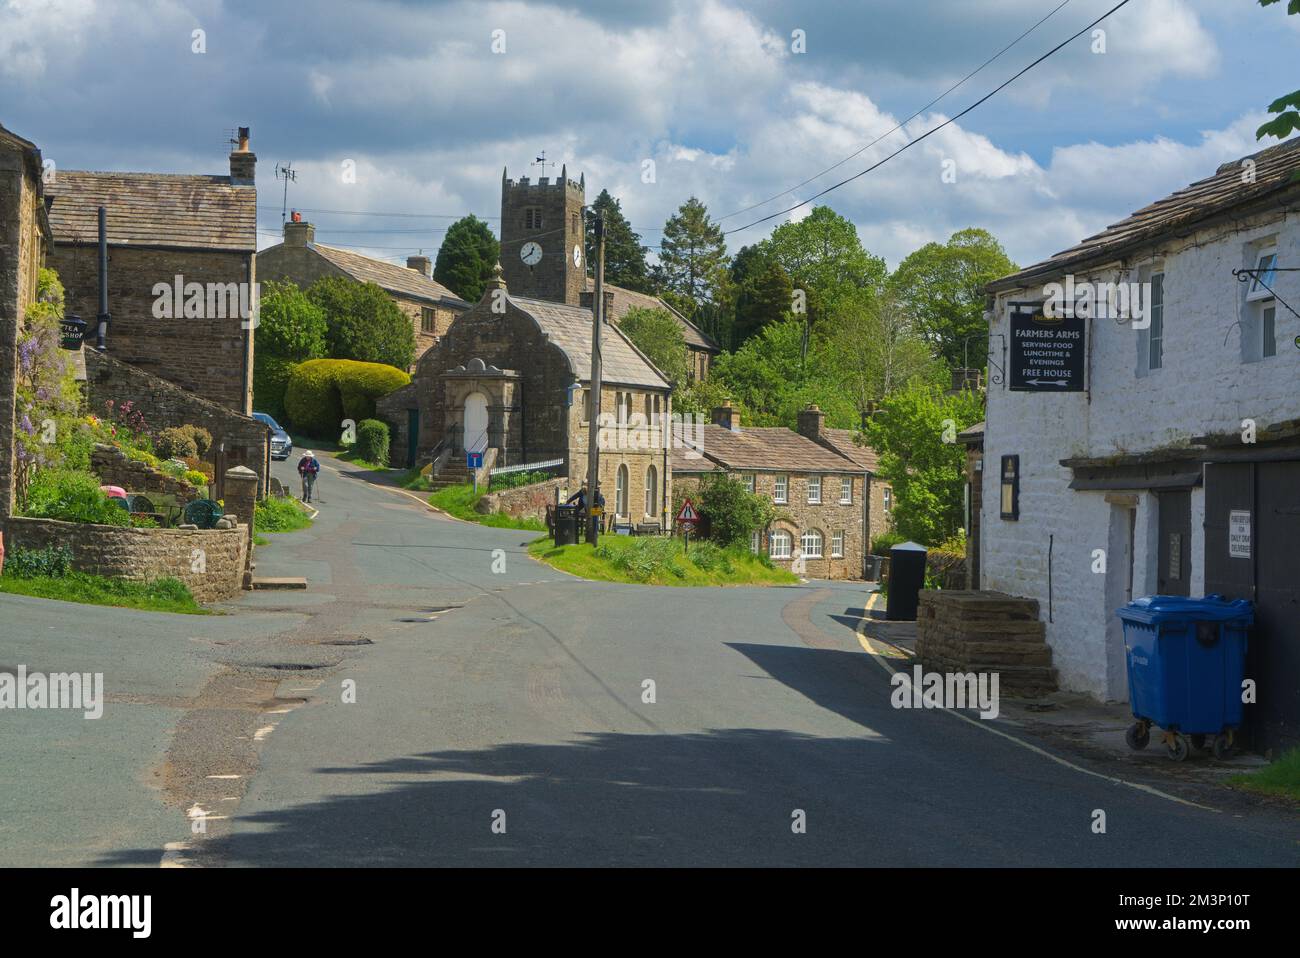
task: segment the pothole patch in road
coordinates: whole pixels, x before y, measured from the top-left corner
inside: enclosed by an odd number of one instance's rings
[[[400,617],[395,621],[406,623],[426,623],[434,621],[443,613],[461,608],[463,606],[457,605],[433,607],[417,610],[415,615]]]
[[[324,664],[313,664],[297,662],[277,662],[273,663],[263,662],[246,663],[247,667],[258,668],[263,668],[281,671],[311,671],[331,667]]]
[[[350,638],[339,638],[324,640],[318,643],[320,645],[349,647],[358,646],[366,646],[375,644],[373,640],[363,637],[352,637]]]

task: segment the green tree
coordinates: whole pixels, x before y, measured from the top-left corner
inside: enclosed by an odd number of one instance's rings
[[[396,305],[383,289],[374,283],[359,283],[346,277],[322,277],[307,289],[307,297],[324,311],[327,324],[327,355],[332,358],[384,364],[405,370],[413,363],[415,348],[415,338],[411,320]]]
[[[1268,107],[1268,111],[1276,116],[1271,120],[1260,126],[1257,132],[1257,140],[1267,136],[1284,139],[1295,131],[1300,130],[1300,89],[1276,99]],[[1288,0],[1287,15],[1300,15],[1300,0]],[[1260,6],[1265,7],[1276,3],[1280,0],[1259,0]]]
[[[769,254],[781,265],[796,289],[802,289],[806,295],[808,321],[815,325],[842,298],[864,289],[879,289],[885,282],[887,270],[884,260],[863,249],[854,224],[828,207],[819,205],[804,219],[779,225],[763,244]]]
[[[775,519],[775,508],[767,498],[751,494],[740,480],[723,473],[715,473],[701,479],[696,503],[702,514],[708,517],[710,538],[724,546],[744,544],[748,547],[753,532],[767,527]]]
[[[983,368],[987,361],[987,325],[983,317],[986,295],[983,288],[991,281],[1013,272],[1017,269],[994,236],[984,229],[970,228],[955,232],[945,244],[929,243],[906,257],[890,278],[890,288],[902,305],[915,317],[918,330],[938,356],[951,367]]]
[[[660,248],[659,273],[665,298],[676,308],[690,319],[702,307],[712,304],[725,297],[727,284],[725,239],[721,227],[709,219],[707,207],[693,195],[666,223]]]
[[[328,329],[325,311],[294,283],[270,281],[263,285],[255,337],[255,357],[266,355],[297,361],[325,356]]]
[[[886,399],[879,413],[867,423],[862,437],[879,455],[879,475],[891,484],[896,502],[890,518],[897,533],[929,546],[936,546],[955,536],[962,527],[965,450],[955,439],[958,433],[984,418],[982,398],[972,390],[949,394],[933,384],[915,383]]]
[[[667,310],[632,307],[618,324],[620,329],[674,385],[685,384],[688,378],[689,360],[681,325]]]
[[[471,214],[453,223],[448,229],[436,258],[433,277],[464,300],[475,304],[480,300],[501,254],[499,242],[486,223]]]
[[[829,361],[833,364],[835,377],[845,396],[851,400],[862,418],[872,406],[913,381],[927,381],[942,374],[926,343],[917,332],[912,316],[889,292],[879,293],[863,290],[855,296],[840,298],[823,327],[829,346]]]
[[[734,292],[734,333],[736,346],[742,344],[767,325],[779,321],[789,313],[792,305],[792,284],[788,273],[763,245],[741,247],[731,264],[731,285]]]
[[[605,230],[605,266],[604,279],[608,283],[636,291],[649,293],[653,291],[640,234],[635,233],[621,210],[620,201],[603,189],[592,205],[592,214],[586,218],[586,263],[594,270],[596,262],[595,235],[595,214],[603,215]]]

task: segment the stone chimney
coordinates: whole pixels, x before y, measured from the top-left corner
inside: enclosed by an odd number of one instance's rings
[[[712,410],[712,417],[713,423],[734,432],[741,432],[739,413],[728,399],[723,405],[716,407]]]
[[[292,219],[284,224],[284,245],[291,247],[305,247],[314,244],[314,226],[310,223],[302,220],[299,214],[295,211]]]
[[[952,380],[951,391],[958,392],[965,390],[979,390],[982,386],[982,370],[975,368],[956,368],[951,371]]]
[[[824,434],[824,414],[817,404],[810,404],[799,412],[797,418],[797,430],[800,435],[820,443],[826,438]]]
[[[432,277],[432,262],[429,257],[420,255],[409,256],[406,263],[407,267],[420,273],[427,277]]]
[[[249,150],[249,127],[240,127],[238,131],[238,146],[229,156],[231,181],[237,185],[253,185],[255,180],[256,155]]]

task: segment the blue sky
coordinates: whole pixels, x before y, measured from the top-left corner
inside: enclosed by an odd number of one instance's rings
[[[497,216],[502,166],[523,175],[539,150],[586,175],[589,199],[608,186],[652,246],[666,217],[693,193],[718,217],[780,193],[879,137],[1056,8],[1062,0],[878,0],[856,3],[797,3],[790,0],[542,3],[195,0],[0,0],[0,124],[37,142],[59,168],[223,173],[230,129],[250,125],[259,164],[260,244],[275,243],[281,217],[276,163],[292,162],[299,173],[289,205],[307,209]],[[1022,265],[1044,257],[1258,146],[1253,135],[1268,101],[1300,85],[1300,18],[1249,0],[1134,0],[1105,23],[1105,53],[1083,37],[983,106],[885,165],[821,200],[855,222],[866,245],[894,265],[915,247],[973,224],[992,230]],[[918,119],[795,195],[799,198],[868,164],[954,114],[1115,3],[1069,0],[1030,35]],[[448,219],[310,212],[321,240],[397,261],[418,250],[435,253]],[[764,236],[780,219],[727,237],[731,251]],[[206,52],[194,53],[193,30],[204,30]],[[505,52],[492,52],[493,31],[504,31]],[[642,182],[645,160],[655,161],[655,182]],[[806,37],[805,53],[791,49],[796,29]],[[734,229],[754,218],[743,214],[722,221]],[[353,161],[357,182],[346,182],[341,170]],[[789,201],[766,203],[758,213],[776,212]]]

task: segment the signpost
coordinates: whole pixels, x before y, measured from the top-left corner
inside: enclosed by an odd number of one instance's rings
[[[689,551],[689,534],[699,520],[699,515],[694,509],[692,501],[688,498],[684,502],[676,518],[677,522],[682,526],[684,534],[684,549]]]
[[[1013,303],[1010,318],[1010,352],[1009,389],[1016,391],[1065,393],[1085,390],[1086,373],[1086,319],[1078,316],[1047,319],[1043,314],[1041,304]]]
[[[478,484],[477,481],[477,471],[482,468],[483,462],[483,451],[467,451],[466,456],[466,464],[467,470],[471,472],[473,481],[474,492],[477,493]]]

